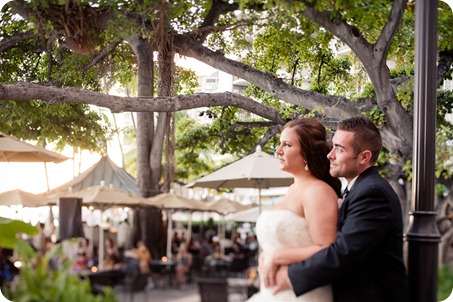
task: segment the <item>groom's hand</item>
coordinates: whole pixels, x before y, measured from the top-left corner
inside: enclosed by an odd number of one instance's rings
[[[276,279],[275,277],[276,283],[274,289],[273,287],[273,292],[272,292],[274,295],[281,291],[291,289],[291,286],[290,281],[288,275],[288,266],[280,266],[276,274]]]

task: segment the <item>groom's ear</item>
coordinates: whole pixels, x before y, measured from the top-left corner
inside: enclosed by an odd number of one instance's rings
[[[368,164],[370,161],[372,157],[372,152],[369,150],[363,150],[358,156],[358,158],[361,164]]]

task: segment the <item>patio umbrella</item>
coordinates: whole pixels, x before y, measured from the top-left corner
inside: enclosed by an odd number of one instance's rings
[[[243,222],[256,223],[257,220],[261,212],[261,211],[258,206],[257,206],[245,210],[230,214],[226,216],[226,220],[229,221]],[[265,210],[271,207],[269,206],[265,206],[264,208]]]
[[[171,211],[187,211],[191,212],[198,211],[207,211],[208,209],[206,205],[199,201],[194,200],[177,195],[173,193],[163,193],[152,197],[146,198],[146,200],[141,203],[144,206],[152,206],[164,209],[167,213],[168,218],[167,233],[167,245],[166,250],[167,258],[170,259],[171,253],[171,246],[172,224]],[[187,237],[189,240],[191,236],[191,217],[190,215],[188,230],[189,228],[189,233]]]
[[[202,202],[180,196],[176,194],[172,193],[164,193],[148,198],[141,202],[141,205],[148,206],[153,206],[169,210],[174,210],[195,211],[203,211],[208,210],[207,206]]]
[[[7,135],[1,132],[0,133],[0,162],[43,162],[44,164],[45,174],[47,186],[47,189],[49,189],[49,183],[46,163],[49,162],[59,163],[68,160],[69,158],[58,153],[51,151],[39,146],[37,146],[24,142],[13,136]]]
[[[35,194],[17,189],[13,190],[0,193],[0,205],[5,206],[21,205],[25,207],[35,207],[46,206],[45,199],[41,194]]]
[[[101,210],[116,206],[121,207],[137,207],[145,199],[139,196],[117,188],[101,185],[96,186],[92,186],[75,192],[68,192],[56,194],[49,198],[49,202],[56,202],[59,198],[64,197],[83,198],[82,205],[93,206]]]
[[[234,213],[248,209],[255,206],[256,205],[244,205],[232,200],[225,198],[223,198],[209,203],[208,202],[207,207],[208,209],[216,212],[222,215],[227,215],[231,213]]]
[[[248,209],[256,205],[243,205],[235,201],[225,198],[221,198],[221,199],[211,202],[207,204],[209,210],[216,212],[221,215],[221,222],[218,226],[218,234],[222,237],[220,238],[225,238],[225,216],[231,213],[234,213]]]
[[[144,199],[139,196],[117,188],[102,185],[89,187],[75,192],[69,192],[53,194],[47,201],[51,204],[55,204],[59,198],[67,197],[78,198],[82,198],[82,204],[86,206],[93,206],[101,211],[101,221],[102,219],[102,214],[107,208],[114,207],[138,207]],[[103,269],[104,245],[104,233],[101,225],[99,228],[99,267]]]
[[[293,176],[286,172],[280,170],[278,160],[269,154],[262,151],[258,145],[255,152],[217,170],[210,174],[195,181],[187,186],[191,187],[196,186],[216,189],[221,188],[257,188],[259,192],[259,210],[261,207],[261,189],[266,188],[290,186],[294,181]]]
[[[0,133],[0,162],[50,162],[59,163],[69,159],[68,157],[62,155],[48,150],[39,146],[36,146],[22,141],[12,136],[7,135],[1,132]]]
[[[48,206],[45,202],[45,198],[40,194],[36,194],[18,189],[2,192],[0,194],[0,206],[7,206],[14,210],[13,207],[19,206],[26,207],[31,207],[35,208],[37,207]],[[20,211],[16,208],[17,213]]]

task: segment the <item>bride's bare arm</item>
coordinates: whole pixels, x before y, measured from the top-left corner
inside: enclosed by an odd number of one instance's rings
[[[322,249],[330,245],[335,239],[337,231],[337,222],[338,214],[337,199],[336,195],[326,192],[321,185],[320,187],[310,189],[311,198],[306,198],[302,205],[305,218],[313,244],[305,247],[289,247],[276,250],[272,255],[265,255],[266,261],[264,261],[264,266],[263,271],[273,271],[279,266],[293,264],[305,260]]]
[[[315,245],[311,245],[303,248],[286,248],[275,251],[271,257],[273,264],[278,265],[287,265],[299,262],[307,259],[314,254],[326,246]]]

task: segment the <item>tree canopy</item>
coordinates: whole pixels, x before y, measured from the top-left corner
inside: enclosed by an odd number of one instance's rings
[[[80,106],[88,104],[109,108],[114,112],[131,111],[146,113],[160,113],[207,107],[218,116],[206,125],[193,125],[186,118],[180,122],[195,130],[186,132],[177,147],[189,152],[185,159],[188,163],[209,141],[221,152],[243,154],[259,144],[269,151],[273,149],[279,128],[289,119],[302,116],[315,116],[333,130],[337,121],[354,115],[367,114],[380,126],[386,153],[393,160],[384,162],[388,167],[388,177],[404,199],[406,188],[398,185],[398,181],[407,180],[406,166],[412,157],[412,129],[414,54],[414,18],[416,3],[404,0],[384,1],[259,1],[253,0],[231,1],[93,1],[15,0],[8,3],[2,12],[0,50],[1,77],[0,86],[1,105],[6,106],[11,101],[53,105],[70,104]],[[244,94],[229,92],[182,94],[176,92],[174,82],[178,75],[168,62],[175,55],[193,58],[250,83]],[[451,29],[453,21],[451,9],[444,2],[439,2],[438,74],[437,81],[440,88],[445,79],[451,79],[451,65],[453,57]],[[138,96],[117,97],[102,93],[101,79],[105,78],[128,86],[138,72]],[[452,94],[443,91],[438,98],[439,120],[439,136],[445,148],[452,132],[444,113],[451,112]],[[143,65],[143,53],[157,56],[150,71]],[[452,168],[444,161],[439,176],[450,177]],[[50,141],[56,129],[49,129],[45,134]],[[161,124],[169,126],[169,120],[160,115]],[[144,83],[151,83],[152,90],[145,88]],[[102,128],[92,127],[93,131],[103,132]],[[151,79],[154,75],[159,78],[155,84]],[[139,131],[139,141],[145,140]],[[172,145],[170,141],[159,145]],[[155,179],[162,177],[162,172]]]

